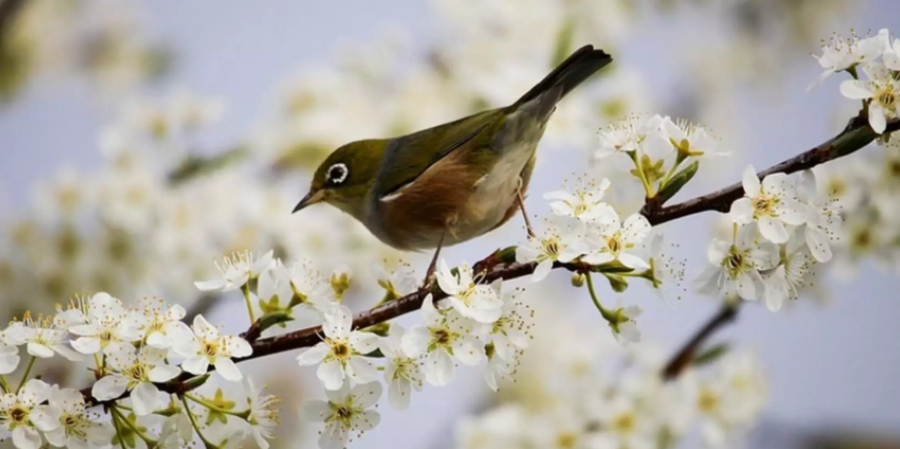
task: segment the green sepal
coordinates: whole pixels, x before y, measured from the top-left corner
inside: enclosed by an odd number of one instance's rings
[[[184,391],[191,391],[196,389],[204,385],[210,376],[210,374],[205,374],[200,376],[194,377],[184,382],[183,385]]]
[[[670,199],[676,194],[694,177],[698,170],[699,166],[699,161],[696,160],[679,172],[666,182],[661,188],[657,195],[659,205],[662,204]]]
[[[624,277],[620,275],[608,273],[602,273],[608,280],[612,289],[617,293],[621,293],[627,290],[628,286],[628,283]]]
[[[384,358],[385,356],[381,351],[380,349],[376,349],[370,353],[364,354],[365,357],[378,358]]]
[[[389,322],[382,322],[362,329],[363,332],[367,332],[375,334],[382,337],[387,337],[390,326]]]
[[[710,364],[716,361],[726,354],[730,349],[728,344],[724,343],[720,343],[704,350],[692,359],[692,365],[697,366],[702,366]]]
[[[277,325],[284,327],[285,323],[292,321],[295,318],[293,318],[290,310],[279,310],[266,313],[257,320],[257,325],[260,334],[267,329],[273,326]]]

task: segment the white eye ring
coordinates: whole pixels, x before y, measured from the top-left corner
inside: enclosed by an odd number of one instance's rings
[[[339,184],[344,182],[349,175],[349,171],[346,165],[342,163],[336,163],[329,167],[327,174],[327,180],[335,184]]]

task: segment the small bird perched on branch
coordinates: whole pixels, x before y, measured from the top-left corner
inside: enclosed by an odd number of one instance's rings
[[[603,51],[587,45],[576,51],[512,105],[480,112],[458,120],[400,137],[356,141],[338,148],[316,169],[308,194],[294,207],[294,213],[314,203],[326,202],[359,220],[381,241],[399,250],[419,250],[437,248],[427,274],[432,275],[441,248],[478,237],[502,225],[520,209],[531,234],[523,200],[534,166],[536,149],[557,103],[572,90],[613,59]]]

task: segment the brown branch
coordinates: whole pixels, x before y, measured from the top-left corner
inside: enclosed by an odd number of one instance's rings
[[[774,173],[791,173],[851,154],[866,146],[877,137],[868,125],[864,115],[860,115],[849,122],[846,128],[837,136],[818,146],[759,173],[761,178]],[[713,193],[667,207],[650,202],[642,212],[654,226],[683,217],[707,211],[727,212],[731,203],[744,193],[740,182]],[[418,291],[359,314],[353,321],[354,330],[386,322],[420,308],[426,296],[431,293],[435,301],[445,298],[446,294],[435,288],[430,291]],[[321,340],[321,325],[280,335],[252,341],[253,355],[234,361],[245,361],[315,345]],[[475,272],[483,273],[483,283],[489,283],[498,279],[509,280],[530,275],[537,265],[533,263],[520,264],[515,262],[515,246],[495,252],[474,265]],[[696,352],[714,332],[733,320],[736,310],[723,309],[709,322],[680,350],[666,366],[662,376],[667,378],[678,375],[693,359]],[[185,391],[182,382],[193,377],[185,373],[177,380],[159,387],[164,391],[176,394]],[[596,267],[577,262],[568,264],[555,264],[554,269],[562,268],[571,271],[596,270]],[[894,119],[888,122],[887,134],[900,129],[900,120]],[[90,396],[90,388],[81,390],[89,406],[100,404]],[[252,336],[258,336],[251,327]]]
[[[849,121],[847,126],[840,134],[816,147],[773,166],[759,173],[760,179],[775,173],[792,173],[811,168],[820,164],[852,154],[875,140],[877,136],[868,125],[866,117],[862,114]],[[663,208],[650,200],[641,211],[653,225],[659,224],[702,212],[711,211],[728,212],[732,203],[743,195],[743,185],[739,182],[715,192]],[[887,122],[886,134],[900,130],[900,119],[893,119]]]
[[[718,330],[735,320],[739,307],[739,302],[732,303],[726,302],[714,316],[710,318],[702,328],[677,352],[672,357],[665,366],[661,374],[664,380],[672,380],[678,377],[693,361],[697,353],[706,341]]]

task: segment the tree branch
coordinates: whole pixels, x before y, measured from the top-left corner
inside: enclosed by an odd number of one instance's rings
[[[702,328],[677,352],[673,356],[665,366],[661,374],[664,380],[672,380],[678,377],[693,361],[698,351],[710,336],[723,327],[735,320],[739,307],[739,302],[730,303],[726,302],[714,316],[710,318]]]
[[[846,128],[835,137],[820,145],[759,173],[760,178],[779,172],[791,173],[812,167],[853,153],[871,143],[877,136],[869,127],[865,116],[861,114],[849,122]],[[736,184],[703,196],[667,207],[649,201],[642,212],[654,226],[683,217],[707,211],[727,212],[732,202],[742,196],[743,190],[741,183]],[[420,308],[427,295],[431,293],[436,302],[448,296],[436,287],[429,291],[418,291],[359,314],[353,321],[353,329],[364,328],[391,320]],[[235,361],[245,361],[315,345],[321,340],[321,325],[284,334],[252,341],[253,353],[249,356]],[[690,364],[696,352],[711,335],[726,324],[732,322],[736,314],[736,308],[726,306],[705,325],[667,364],[662,374],[667,379],[677,376]],[[475,264],[473,268],[476,273],[483,273],[482,283],[490,283],[498,279],[509,280],[530,275],[537,265],[533,263],[522,264],[515,262],[515,246],[497,251]],[[194,377],[185,373],[177,380],[160,386],[161,390],[175,394],[185,391],[183,382]],[[576,261],[566,264],[554,263],[554,268],[582,272],[596,268]],[[900,119],[893,119],[888,122],[886,134],[900,129]],[[90,396],[90,387],[82,390],[88,406],[100,404]],[[251,326],[249,333],[254,337],[258,335]]]

